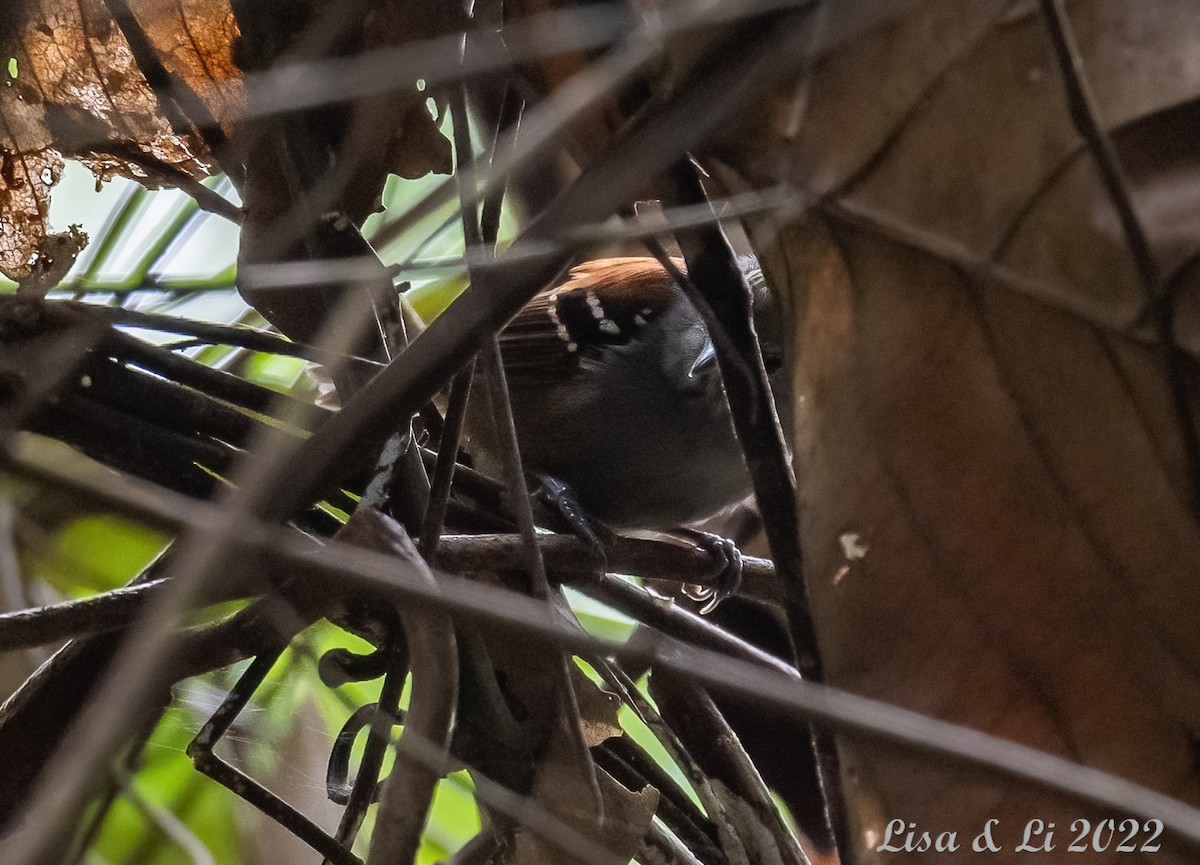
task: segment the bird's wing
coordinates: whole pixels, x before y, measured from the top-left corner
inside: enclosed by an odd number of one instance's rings
[[[628,258],[595,259],[571,270],[565,283],[537,295],[513,320],[500,335],[501,350],[510,381],[516,384],[563,381],[578,373],[587,362],[601,359],[604,353],[637,339],[641,331],[673,304],[683,302],[682,291],[654,258]]]

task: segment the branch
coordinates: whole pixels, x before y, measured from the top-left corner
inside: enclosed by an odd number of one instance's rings
[[[664,634],[626,644],[592,637],[536,600],[501,588],[442,574],[432,586],[402,561],[336,542],[318,551],[311,543],[286,530],[239,523],[224,540],[243,549],[255,543],[268,545],[294,576],[313,578],[316,586],[337,587],[338,592],[372,591],[401,603],[425,605],[514,634],[519,639],[540,641],[578,655],[611,656],[628,665],[655,665],[688,676],[717,690],[753,697],[796,716],[823,721],[843,730],[854,731],[995,771],[1134,816],[1162,820],[1165,830],[1191,847],[1200,848],[1200,811],[1168,796],[1113,775],[1035,749],[826,686],[803,681],[790,666],[702,620],[613,577],[603,580],[593,594],[638,611],[652,627],[665,629],[675,623],[738,654],[732,656]],[[204,525],[212,525],[217,504],[191,503]]]
[[[0,652],[10,651],[53,643],[66,639],[108,632],[125,627],[142,607],[147,596],[163,584],[162,578],[105,592],[85,599],[43,606],[0,615]]]
[[[458,694],[458,655],[455,634],[450,618],[444,614],[401,604],[396,607],[403,623],[412,675],[412,692],[394,768],[384,783],[367,865],[414,862],[437,782],[444,775],[450,743],[450,731]],[[406,564],[414,576],[428,586],[436,588],[436,581],[403,528],[373,509],[359,509],[340,537],[341,541],[381,551]],[[440,751],[432,765],[413,758],[404,741],[415,736],[427,748]]]

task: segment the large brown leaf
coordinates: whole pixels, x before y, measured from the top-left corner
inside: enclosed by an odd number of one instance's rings
[[[793,166],[791,179],[826,197],[804,227],[759,223],[754,230],[776,285],[791,285],[796,320],[798,419],[795,440],[807,573],[826,673],[836,685],[1067,756],[1200,805],[1196,760],[1200,731],[1200,634],[1193,615],[1200,598],[1200,535],[1188,504],[1191,487],[1164,354],[1144,320],[1147,293],[1093,161],[1071,124],[1060,70],[1036,2],[930,0],[893,22],[832,50],[811,76],[804,126],[792,142],[781,134],[722,148],[722,156],[756,186],[776,182],[780,163]],[[1086,73],[1133,188],[1133,197],[1161,271],[1169,276],[1196,252],[1196,125],[1200,110],[1200,37],[1193,4],[1179,0],[1092,0],[1068,5]],[[844,739],[843,756],[856,840],[867,861],[976,861],[969,842],[994,817],[1001,851],[986,861],[1071,861],[1072,821],[1115,817],[1003,778],[872,742]],[[958,854],[875,853],[893,818],[931,832],[958,831]],[[1055,823],[1053,853],[1017,854],[1023,829],[1034,818]],[[1088,853],[1088,862],[1178,862],[1193,859],[1161,839],[1162,853]],[[1193,398],[1197,377],[1187,361],[1175,373]]]

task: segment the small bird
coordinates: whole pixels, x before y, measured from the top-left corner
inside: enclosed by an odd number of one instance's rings
[[[561,482],[587,514],[613,529],[673,530],[713,514],[748,497],[751,487],[707,329],[682,289],[655,259],[644,256],[593,260],[573,268],[564,282],[535,296],[499,336],[523,462],[532,473]],[[829,854],[823,802],[809,738],[784,712],[735,694],[716,694],[715,698],[770,787],[782,796],[802,829],[822,853]],[[789,414],[787,376],[782,374],[782,343],[772,298],[755,257],[742,256],[738,262],[752,293],[755,326],[774,394],[786,427]],[[736,596],[714,610],[714,620],[727,630],[794,664],[796,660],[781,610]],[[468,427],[494,437],[486,388],[475,389],[476,416]],[[487,471],[496,469],[494,438],[476,442],[475,454]],[[710,600],[709,612],[725,594],[719,585],[716,595],[693,594],[695,600]]]
[[[748,497],[750,482],[739,442],[736,438],[711,339],[695,307],[656,259],[643,256],[591,260],[572,269],[564,283],[538,294],[499,335],[523,462],[532,473],[561,482],[588,515],[613,529],[666,530],[698,521]],[[746,255],[738,261],[753,292],[755,315],[768,372],[778,371],[781,355],[772,322],[771,298],[756,260]],[[482,466],[489,469],[488,454],[497,450],[478,440]],[[491,411],[483,394],[476,392],[477,414]],[[483,426],[478,420],[467,425],[474,434]]]

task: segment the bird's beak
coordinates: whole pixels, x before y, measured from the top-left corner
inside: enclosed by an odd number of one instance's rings
[[[695,359],[692,364],[688,374],[689,378],[695,377],[700,372],[715,362],[716,358],[715,351],[715,347],[711,340],[706,338],[700,353]]]

